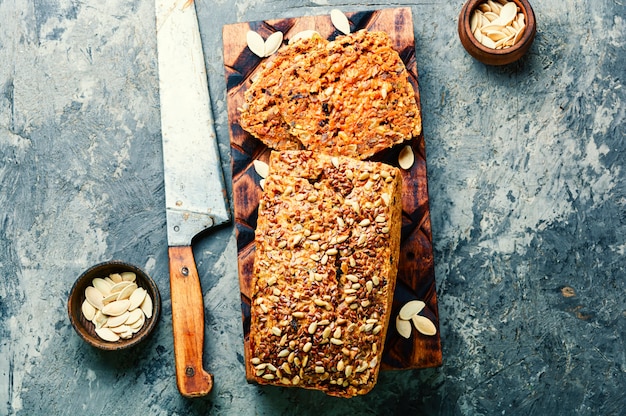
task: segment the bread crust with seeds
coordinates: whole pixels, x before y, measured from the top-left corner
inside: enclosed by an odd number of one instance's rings
[[[318,36],[313,38],[304,39],[280,51],[263,63],[261,72],[252,85],[245,93],[245,101],[241,109],[240,126],[254,136],[258,138],[269,148],[277,150],[295,150],[303,148],[302,143],[291,134],[289,127],[280,114],[279,104],[283,98],[281,76],[288,68],[292,66],[297,58],[306,56],[310,52],[316,50],[324,50],[327,41]]]
[[[408,78],[408,72],[398,53],[393,48],[389,36],[384,32],[361,30],[328,42],[320,37],[298,41],[285,47],[266,62],[259,76],[246,92],[240,119],[242,128],[261,140],[270,148],[279,150],[299,148],[360,159],[366,159],[381,151],[419,135],[421,131],[421,121],[414,90]]]
[[[397,168],[382,163],[318,154],[308,151],[284,151],[271,153],[269,175],[266,179],[260,205],[255,237],[256,247],[252,286],[249,366],[254,369],[254,380],[259,383],[321,390],[332,396],[351,397],[369,392],[377,381],[395,286],[400,245],[401,211],[401,174]]]

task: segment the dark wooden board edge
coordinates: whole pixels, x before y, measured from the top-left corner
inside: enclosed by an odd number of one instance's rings
[[[417,159],[411,169],[403,172],[403,221],[400,265],[382,366],[383,370],[419,369],[439,366],[442,362],[442,357],[430,218],[424,136],[420,134],[409,142]],[[248,22],[224,25],[223,31],[225,75],[226,79],[233,190],[233,205],[235,218],[239,277],[241,293],[245,362],[249,363],[250,302],[249,294],[254,256],[254,229],[256,225],[258,202],[262,191],[259,184],[261,179],[254,170],[253,161],[257,159],[267,161],[270,151],[265,145],[241,129],[238,123],[238,109],[243,101],[243,95],[250,83],[250,79],[260,67],[262,61],[247,48],[246,35],[248,30],[255,30],[265,38],[278,29],[284,33],[286,43],[291,35],[306,29],[315,29],[330,40],[341,34],[333,27],[328,15]],[[411,8],[388,8],[371,11],[347,13],[353,31],[364,28],[384,31],[388,33],[407,68],[421,114],[421,110]],[[422,314],[430,318],[438,329],[435,336],[425,336],[413,329],[410,340],[402,338],[395,329],[395,316],[406,302],[415,299],[423,300],[427,305]],[[396,166],[401,145],[377,154],[372,159]],[[252,367],[246,363],[246,378],[251,381]]]

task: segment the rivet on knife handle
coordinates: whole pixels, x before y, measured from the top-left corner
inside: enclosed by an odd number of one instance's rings
[[[191,246],[169,247],[170,273],[170,285],[171,291],[174,340],[174,346],[177,386],[182,395],[188,397],[194,397],[206,395],[211,391],[213,383],[212,375],[203,369],[202,356],[204,337],[204,308],[201,287]]]

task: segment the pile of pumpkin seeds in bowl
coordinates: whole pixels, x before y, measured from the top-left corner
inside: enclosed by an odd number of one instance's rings
[[[525,17],[515,2],[504,0],[488,0],[477,7],[472,14],[470,22],[470,29],[473,35],[482,45],[492,49],[504,49],[509,48],[517,44],[522,37],[526,26]]]
[[[96,335],[105,341],[115,342],[121,339],[129,339],[143,327],[147,319],[152,318],[153,308],[153,301],[147,290],[137,285],[135,272],[123,272],[119,273],[112,273],[105,277],[94,278],[91,285],[85,288],[85,299],[81,306],[82,313],[86,320],[94,323]]]

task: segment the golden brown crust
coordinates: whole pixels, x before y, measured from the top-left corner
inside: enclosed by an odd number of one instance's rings
[[[401,177],[398,169],[381,163],[360,161],[348,158],[314,154],[308,151],[272,152],[270,163],[270,175],[266,178],[256,231],[256,249],[252,287],[250,340],[251,356],[247,358],[256,371],[255,380],[260,383],[318,389],[335,396],[348,397],[366,393],[376,384],[390,314],[399,256],[401,216]]]
[[[421,133],[421,122],[414,91],[408,79],[408,72],[386,33],[362,30],[327,42],[319,39],[297,42],[281,50],[275,60],[268,64],[246,94],[246,102],[241,112],[242,127],[263,141],[268,147],[280,150],[300,147],[329,154],[366,159],[378,152]]]
[[[309,52],[316,49],[325,49],[326,40],[317,37],[310,39],[305,39],[280,51],[264,63],[260,75],[245,93],[245,102],[241,110],[240,124],[242,128],[258,138],[271,149],[280,150],[293,150],[302,149],[302,144],[291,134],[290,129],[280,114],[279,104],[283,98],[284,92],[281,88],[281,76],[294,62],[295,58],[305,56]]]

